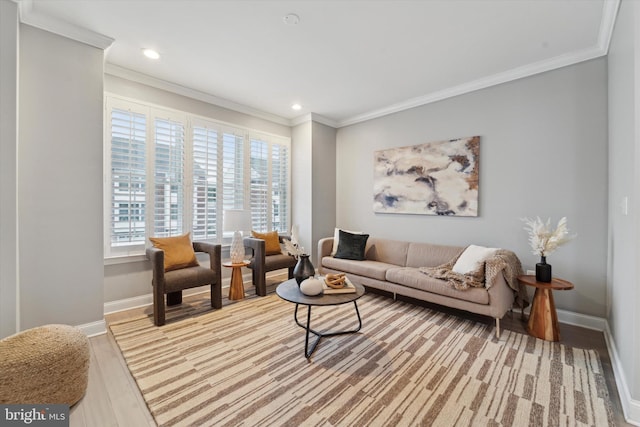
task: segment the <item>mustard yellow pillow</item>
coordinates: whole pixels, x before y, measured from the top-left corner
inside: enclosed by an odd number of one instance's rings
[[[279,236],[277,231],[275,231],[264,233],[259,233],[252,230],[252,237],[264,240],[265,242],[265,254],[268,255],[280,254],[282,251],[280,245]]]
[[[165,271],[169,271],[199,265],[190,239],[190,233],[180,236],[161,238],[149,237],[154,247],[164,250],[164,267]]]

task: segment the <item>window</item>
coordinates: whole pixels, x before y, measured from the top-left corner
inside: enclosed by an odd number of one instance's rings
[[[146,119],[144,115],[123,109],[115,108],[111,111],[110,128],[111,185],[106,187],[110,193],[109,201],[110,211],[108,216],[109,226],[108,240],[112,248],[130,245],[144,244],[145,239],[146,177]]]
[[[193,239],[221,243],[225,241],[222,230],[222,217],[224,209],[252,209],[252,228],[258,231],[287,231],[290,227],[289,186],[290,168],[289,158],[290,142],[288,138],[263,134],[181,112],[107,95],[107,125],[105,129],[105,163],[106,177],[105,204],[109,210],[105,227],[105,257],[142,254],[150,236],[174,236],[190,231]]]

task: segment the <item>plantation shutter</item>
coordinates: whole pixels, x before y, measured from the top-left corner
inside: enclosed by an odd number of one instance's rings
[[[244,157],[243,136],[238,133],[225,131],[221,136],[222,140],[222,155],[221,159],[222,179],[223,186],[222,190],[223,204],[223,209],[244,209],[244,198],[245,194],[244,187]]]
[[[250,188],[250,198],[252,229],[262,232],[271,231],[271,222],[269,205],[271,197],[268,190],[269,176],[269,146],[267,142],[251,139],[250,144],[251,179]]]
[[[192,232],[192,239],[221,243],[227,242],[232,235],[223,233],[222,216],[225,209],[251,210],[252,228],[261,231],[277,230],[284,233],[290,229],[290,165],[290,139],[262,133],[174,110],[109,95],[106,99],[107,118],[105,124],[105,177],[104,196],[105,222],[104,226],[105,258],[143,255],[145,246],[149,244],[148,237],[167,237]]]
[[[193,239],[215,239],[217,235],[217,225],[218,221],[217,206],[218,196],[217,192],[218,176],[218,141],[219,131],[204,127],[194,126],[193,133],[193,190],[192,213],[193,222],[192,227]]]
[[[164,237],[180,235],[183,231],[184,187],[184,125],[179,122],[166,119],[155,118],[155,161],[154,184],[154,209],[152,231],[154,237]]]
[[[281,144],[272,144],[271,165],[271,187],[272,225],[272,229],[281,232],[288,232],[290,229],[290,221],[289,214],[290,210],[289,195],[289,146]]]
[[[110,117],[111,145],[110,143],[111,185],[110,200],[111,204],[110,227],[110,248],[144,244],[145,240],[146,181],[146,118],[144,114],[136,113],[128,110],[113,108]]]

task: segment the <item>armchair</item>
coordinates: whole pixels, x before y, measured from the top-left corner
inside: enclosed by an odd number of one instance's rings
[[[243,242],[246,250],[248,248],[252,256],[249,261],[251,263],[247,266],[252,270],[252,282],[256,289],[256,294],[260,296],[266,296],[266,273],[270,271],[286,268],[288,268],[288,279],[293,278],[293,270],[297,262],[296,258],[292,256],[280,253],[271,255],[266,255],[266,249],[265,240],[253,237],[244,237]],[[279,235],[279,240],[282,244],[283,238],[288,236]]]
[[[182,304],[182,290],[205,285],[210,285],[211,307],[218,309],[222,307],[221,276],[221,245],[216,245],[203,242],[192,242],[194,251],[208,253],[210,264],[208,268],[200,266],[193,266],[165,272],[164,265],[164,250],[154,247],[149,247],[146,251],[147,258],[151,261],[153,274],[152,284],[153,288],[153,301],[154,323],[157,327],[165,324],[165,308],[164,295],[166,294],[167,306]]]

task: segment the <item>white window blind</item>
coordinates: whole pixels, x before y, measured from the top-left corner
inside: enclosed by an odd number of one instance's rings
[[[267,141],[256,138],[251,138],[251,187],[250,201],[253,229],[260,231],[272,231],[287,232],[289,228],[289,205],[288,201],[289,187],[289,165],[288,146]]]
[[[272,209],[271,213],[272,229],[281,232],[288,232],[290,229],[290,204],[289,200],[290,194],[290,167],[289,146],[281,144],[271,144],[271,183],[270,187],[271,191],[271,205]]]
[[[227,242],[223,237],[222,218],[224,209],[251,209],[254,229],[262,231],[286,231],[290,228],[289,139],[271,135],[253,134],[251,130],[234,127],[216,121],[107,94],[107,117],[105,129],[105,166],[110,172],[105,177],[105,208],[108,212],[105,223],[105,257],[142,254],[150,236],[162,237],[179,235],[191,230],[193,240],[204,240],[217,243]]]
[[[223,149],[222,163],[223,189],[223,209],[245,209],[244,196],[245,198],[244,183],[244,137],[238,134],[229,132],[224,132],[222,139]]]
[[[251,171],[250,198],[252,229],[262,232],[269,231],[270,227],[271,219],[269,215],[269,203],[271,198],[268,190],[269,176],[269,148],[268,143],[259,140],[251,139]]]
[[[112,247],[123,247],[145,243],[146,186],[146,115],[121,109],[114,108],[111,112],[109,124],[111,137],[110,152],[111,157],[110,180],[110,215],[109,240]]]
[[[217,226],[219,217],[217,208],[218,164],[218,137],[220,133],[216,130],[194,125],[193,132],[193,203],[192,212],[193,222],[192,227],[193,239],[215,239],[218,233]]]
[[[158,237],[174,236],[183,233],[184,189],[184,124],[170,120],[156,118],[155,123],[155,155],[153,236]]]

